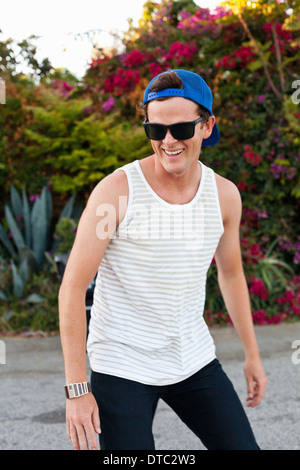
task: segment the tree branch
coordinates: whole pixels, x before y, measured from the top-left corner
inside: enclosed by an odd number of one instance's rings
[[[267,78],[269,84],[274,93],[277,97],[281,98],[281,94],[275,85],[271,77],[267,64],[259,47],[256,41],[249,28],[242,15],[241,11],[239,7],[236,2],[237,14],[239,19],[242,25],[254,48],[262,63],[265,74]]]
[[[274,41],[275,48],[277,61],[278,70],[280,79],[280,83],[282,92],[284,92],[285,87],[283,71],[282,64],[282,60],[281,53],[279,45],[277,32],[276,29],[276,23],[272,23],[271,30],[272,28],[272,33]]]

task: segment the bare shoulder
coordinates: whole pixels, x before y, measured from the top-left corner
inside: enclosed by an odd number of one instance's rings
[[[240,200],[240,195],[239,191],[237,187],[233,182],[228,179],[223,177],[216,173],[215,173],[217,188],[218,188],[219,196],[223,198],[231,198]]]
[[[218,191],[221,210],[224,222],[234,214],[240,219],[242,208],[242,203],[240,193],[237,187],[233,182],[228,179],[221,176],[215,173],[217,187]]]
[[[117,171],[104,178],[96,185],[89,198],[78,225],[75,240],[68,261],[64,275],[63,285],[74,285],[78,288],[86,290],[88,286],[94,277],[105,251],[118,224],[126,212],[127,204],[119,205],[119,196],[126,196],[128,192],[127,178],[124,171]]]
[[[86,208],[88,212],[101,214],[113,206],[115,213],[117,225],[122,221],[125,215],[127,208],[129,190],[126,172],[121,169],[110,174],[104,178],[96,185],[89,198]]]
[[[89,198],[88,203],[90,205],[95,205],[107,203],[108,204],[118,204],[120,196],[128,197],[128,185],[126,173],[122,170],[119,170],[112,173],[101,180],[96,186],[93,190]]]

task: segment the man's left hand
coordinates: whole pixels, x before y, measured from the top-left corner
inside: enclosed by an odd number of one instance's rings
[[[268,382],[262,365],[260,359],[252,360],[247,359],[245,363],[244,368],[244,372],[247,384],[247,395],[246,399],[248,407],[254,407],[258,405],[261,401],[265,394],[267,383]]]

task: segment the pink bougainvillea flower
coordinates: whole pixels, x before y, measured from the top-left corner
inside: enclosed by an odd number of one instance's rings
[[[149,65],[149,68],[153,78],[163,71],[163,69],[161,65],[159,63],[155,62],[151,62]]]
[[[262,161],[262,157],[259,155],[254,153],[254,152],[251,146],[249,145],[245,145],[244,148],[243,156],[244,156],[246,162],[252,164],[250,165],[256,166]]]
[[[175,42],[171,44],[169,51],[169,52],[165,57],[167,61],[171,60],[175,60],[179,66],[192,61],[195,53],[197,49],[195,44],[194,42],[188,43],[184,43],[177,41],[175,41]]]
[[[259,278],[253,277],[251,283],[249,287],[249,291],[251,294],[264,300],[267,300],[268,298],[268,290],[267,290],[265,285]]]
[[[33,195],[35,194],[29,196],[29,198],[30,203],[34,204],[33,203],[39,198],[39,195],[37,194]]]
[[[257,100],[258,103],[262,103],[266,100],[266,96],[264,95],[258,95]]]
[[[125,90],[128,91],[132,90],[135,84],[139,82],[140,78],[139,72],[135,70],[127,70],[120,68],[115,72],[117,73],[111,75],[105,79],[104,91],[110,93],[114,93],[115,96],[121,96]]]
[[[138,50],[132,50],[126,58],[125,57],[124,63],[126,67],[134,67],[142,65],[145,59],[146,55],[141,52]]]
[[[114,106],[115,105],[115,101],[113,97],[109,97],[107,101],[103,103],[102,108],[105,112],[107,112],[111,111],[111,110]]]
[[[251,62],[255,60],[256,54],[250,46],[243,46],[238,49],[230,54],[217,61],[216,66],[218,68],[222,67],[227,69],[244,68]]]
[[[265,310],[261,309],[257,311],[253,311],[252,316],[253,314],[253,320],[254,324],[256,324],[261,325],[266,324],[267,320],[267,313]]]
[[[237,185],[237,186],[240,192],[241,191],[245,191],[249,188],[248,187],[247,183],[243,182],[239,182]]]

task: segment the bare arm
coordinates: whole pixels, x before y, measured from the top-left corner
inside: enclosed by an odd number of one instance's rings
[[[248,406],[256,406],[261,400],[264,395],[267,382],[261,361],[253,324],[249,294],[242,263],[239,230],[242,208],[241,199],[238,190],[231,182],[222,178],[217,180],[224,226],[224,233],[217,249],[215,258],[218,270],[218,279],[225,305],[243,345],[246,359],[244,369],[248,390]]]
[[[106,249],[117,226],[125,214],[119,212],[119,196],[127,196],[128,191],[127,180],[123,171],[119,171],[107,177],[98,184],[91,195],[79,222],[75,240],[66,268],[59,293],[59,306],[60,330],[65,366],[66,383],[82,382],[87,381],[86,372],[86,324],[85,301],[86,290],[94,278]],[[95,432],[100,432],[99,413],[94,397],[91,393],[78,398],[67,400],[66,413],[68,435],[75,449],[88,449],[88,440],[92,449],[97,449]],[[105,233],[103,233],[104,224],[100,226],[101,213],[105,218]],[[122,210],[126,210],[123,204]],[[98,232],[100,227],[102,234]]]

